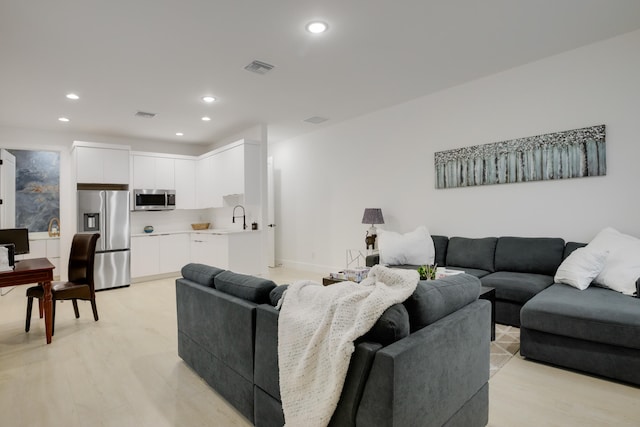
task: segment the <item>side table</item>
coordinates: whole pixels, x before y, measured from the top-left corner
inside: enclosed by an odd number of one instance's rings
[[[479,299],[484,299],[490,301],[491,305],[491,341],[495,341],[495,288],[482,286],[481,289]]]

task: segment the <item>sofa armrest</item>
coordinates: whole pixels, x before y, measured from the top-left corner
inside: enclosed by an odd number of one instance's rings
[[[401,340],[386,347],[377,352],[363,394],[357,416],[357,426],[381,426],[424,425],[425,420],[429,420],[429,425],[444,425],[470,399],[487,384],[489,377],[490,333],[491,312],[489,301],[478,300]],[[479,426],[484,420],[484,426],[488,421],[488,406],[477,417]]]
[[[380,260],[379,254],[370,254],[372,255],[367,255],[366,260],[366,266],[368,267],[372,267],[375,265],[379,264],[379,260]]]

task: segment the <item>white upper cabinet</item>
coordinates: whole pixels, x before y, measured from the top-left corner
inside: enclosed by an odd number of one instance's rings
[[[168,154],[138,152],[132,153],[131,189],[145,189],[176,190],[176,209],[201,209],[223,207],[225,196],[242,196],[244,204],[260,204],[260,146],[257,142],[241,140],[197,157],[179,156],[172,157]]]
[[[105,144],[74,142],[73,149],[76,168],[76,183],[82,183],[113,184],[129,184],[129,147]]]
[[[195,184],[197,197],[196,198],[196,208],[200,209],[213,207],[214,200],[213,191],[213,179],[212,175],[213,161],[212,156],[201,158],[196,161],[196,180]]]
[[[176,209],[196,209],[196,160],[190,159],[175,159],[175,178],[176,202]]]
[[[176,190],[175,179],[175,158],[141,155],[136,154],[132,156],[133,162],[133,178],[132,183],[133,189],[151,189]]]
[[[260,147],[258,143],[242,140],[214,151],[198,160],[197,184],[198,208],[223,207],[225,196],[244,196],[244,204],[260,204]]]

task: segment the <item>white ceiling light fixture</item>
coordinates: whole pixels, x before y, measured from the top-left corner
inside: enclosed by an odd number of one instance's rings
[[[216,98],[208,95],[209,96],[204,96],[200,99],[203,99],[201,100],[207,103],[212,103],[216,101]]]
[[[210,121],[211,119],[210,117],[206,116],[205,116],[200,120],[205,121]]]
[[[309,22],[306,26],[306,30],[311,33],[316,34],[325,33],[328,29],[328,24],[324,22],[320,21],[311,21],[313,22]]]
[[[73,93],[68,93],[67,95],[66,93],[66,98],[67,98],[71,100],[78,100],[79,98],[79,96],[77,94]]]
[[[60,117],[59,116],[58,121],[63,122],[68,122],[71,120],[65,117]]]
[[[174,135],[179,136],[184,136],[184,133],[180,132],[176,132],[176,134]]]

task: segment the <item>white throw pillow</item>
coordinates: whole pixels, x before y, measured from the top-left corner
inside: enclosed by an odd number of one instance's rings
[[[597,251],[609,251],[605,264],[602,270],[595,279],[595,283],[599,284],[627,295],[634,295],[636,291],[635,281],[640,277],[640,240],[632,236],[621,233],[614,229],[609,227],[602,230],[587,246],[589,249]]]
[[[400,265],[404,264],[415,265],[422,265],[433,264],[435,256],[435,250],[432,238],[425,226],[420,226],[414,231],[403,234],[395,232],[378,229],[377,234],[378,244],[380,255],[380,263],[387,265]]]
[[[598,251],[583,247],[575,250],[563,261],[557,270],[554,279],[555,283],[563,283],[574,287],[581,290],[585,290],[602,270],[605,264],[609,252]]]

